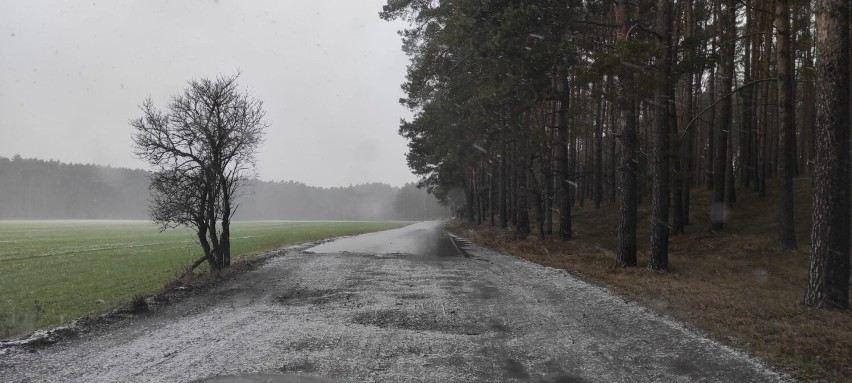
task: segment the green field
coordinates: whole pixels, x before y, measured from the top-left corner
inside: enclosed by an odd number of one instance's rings
[[[153,224],[143,221],[0,221],[0,338],[10,338],[36,329],[59,325],[83,316],[100,313],[130,301],[135,296],[153,293],[181,274],[189,264],[201,256],[201,250],[195,242],[193,233],[187,229],[174,229],[161,232]],[[234,222],[232,226],[232,254],[247,257],[285,244],[387,229],[405,225],[398,222]]]

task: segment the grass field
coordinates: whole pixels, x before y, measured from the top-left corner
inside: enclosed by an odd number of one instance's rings
[[[136,296],[155,292],[180,275],[190,263],[201,256],[201,250],[195,242],[193,233],[187,229],[174,229],[160,232],[156,226],[144,221],[0,221],[0,338],[8,338],[24,334],[35,329],[49,327],[69,322],[80,317],[100,313],[128,302]],[[232,226],[232,253],[244,258],[285,244],[387,229],[405,225],[398,222],[235,222]]]

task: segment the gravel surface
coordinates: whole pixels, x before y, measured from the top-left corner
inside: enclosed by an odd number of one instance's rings
[[[355,381],[694,382],[770,382],[787,380],[755,359],[692,332],[679,323],[619,297],[605,289],[584,283],[564,272],[450,239],[435,221],[388,231],[341,239],[309,249],[290,248],[259,267],[212,286],[206,291],[88,331],[45,348],[10,348],[0,351],[0,381],[189,381],[213,376],[261,373],[265,382],[278,374],[291,374]]]

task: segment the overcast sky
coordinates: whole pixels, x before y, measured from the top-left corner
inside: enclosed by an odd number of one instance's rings
[[[241,72],[240,85],[264,101],[270,126],[259,156],[259,172],[263,180],[293,180],[319,186],[340,186],[368,182],[384,182],[398,186],[415,180],[405,163],[406,142],[396,134],[399,120],[410,115],[398,102],[407,62],[397,31],[404,26],[377,18],[384,0],[286,0],[254,1],[237,0],[201,1],[135,0],[60,1],[2,0],[0,8],[0,157],[13,155],[145,169],[145,164],[132,156],[130,119],[141,116],[138,106],[150,95],[157,106],[164,106],[171,95],[181,92],[189,79]]]

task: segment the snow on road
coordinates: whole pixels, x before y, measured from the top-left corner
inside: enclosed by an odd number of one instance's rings
[[[210,290],[36,351],[10,350],[0,356],[0,381],[186,381],[213,376],[254,373],[311,375],[353,381],[508,381],[573,382],[770,382],[786,380],[757,360],[694,333],[682,325],[600,288],[580,281],[564,272],[466,244],[462,255],[437,222],[429,222],[393,230],[338,240],[305,250],[292,248],[268,260],[263,266],[216,285]]]

